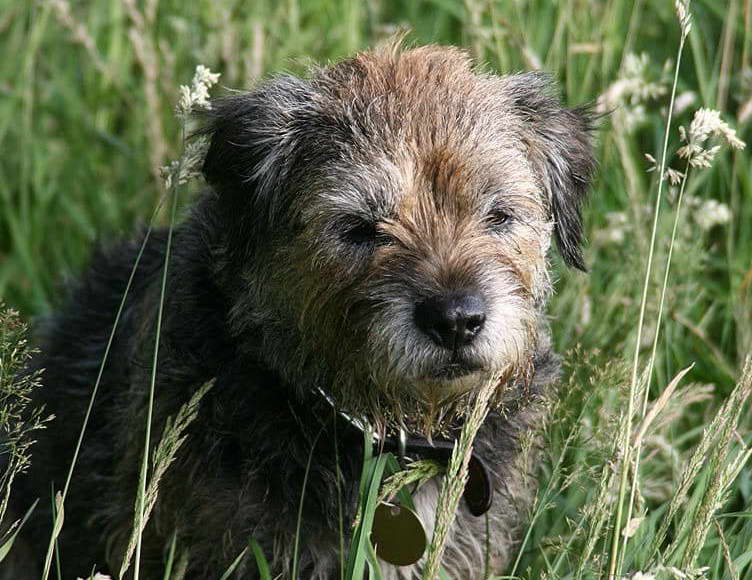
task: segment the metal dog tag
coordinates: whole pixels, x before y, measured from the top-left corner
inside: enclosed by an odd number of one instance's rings
[[[376,507],[371,534],[371,540],[379,557],[388,563],[398,566],[407,566],[415,563],[421,558],[426,548],[427,541],[425,529],[418,515],[412,510],[404,506],[383,502]]]
[[[468,477],[463,494],[468,508],[470,512],[473,516],[480,517],[490,509],[493,496],[493,490],[488,471],[483,461],[477,455],[472,455],[468,467]]]

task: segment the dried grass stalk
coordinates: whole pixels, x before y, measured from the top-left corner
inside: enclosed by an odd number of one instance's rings
[[[437,506],[435,527],[433,537],[428,549],[426,564],[423,573],[423,580],[432,580],[438,576],[448,534],[455,517],[456,511],[468,477],[468,467],[472,452],[472,444],[477,433],[488,413],[493,395],[497,392],[501,376],[495,376],[480,388],[471,410],[461,432],[460,437],[454,448],[443,482]]]

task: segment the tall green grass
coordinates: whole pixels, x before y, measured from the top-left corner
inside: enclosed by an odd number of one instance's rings
[[[60,283],[80,270],[94,241],[126,232],[152,214],[160,196],[159,167],[180,154],[180,125],[172,115],[178,87],[200,62],[221,73],[223,86],[249,88],[262,74],[283,69],[301,73],[310,61],[337,58],[374,43],[401,27],[412,28],[411,41],[464,44],[495,73],[542,67],[558,78],[569,103],[595,102],[627,77],[653,89],[643,98],[617,100],[613,114],[602,119],[598,136],[599,175],[586,213],[589,275],[572,272],[558,264],[559,279],[551,310],[557,348],[567,353],[569,378],[547,431],[538,501],[511,574],[523,577],[598,577],[610,569],[633,573],[640,569],[671,578],[671,566],[689,574],[703,567],[711,578],[752,578],[752,474],[743,460],[752,435],[747,411],[740,414],[750,383],[741,371],[752,346],[752,179],[749,150],[720,152],[710,169],[694,172],[682,188],[685,210],[677,217],[679,192],[658,180],[644,153],[677,168],[678,125],[687,126],[699,106],[716,107],[746,141],[752,116],[752,33],[750,0],[697,1],[690,7],[695,19],[678,62],[681,33],[672,2],[569,0],[560,1],[432,0],[408,2],[324,0],[192,2],[91,0],[87,2],[5,0],[0,11],[0,47],[6,56],[0,64],[0,296],[30,317],[60,303]],[[704,230],[708,198],[728,205],[732,220]],[[356,571],[373,565],[363,542]],[[670,251],[672,272],[660,297]],[[637,74],[630,54],[645,55]],[[693,363],[681,382],[671,380]],[[667,133],[667,115],[672,107],[675,115]],[[652,373],[640,375],[649,359]],[[676,100],[671,99],[674,66]],[[259,563],[264,557],[248,544]]]

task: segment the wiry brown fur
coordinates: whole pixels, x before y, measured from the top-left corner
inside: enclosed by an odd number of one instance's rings
[[[415,433],[453,432],[476,386],[487,376],[504,372],[498,403],[479,433],[475,448],[492,470],[491,563],[496,572],[504,568],[531,495],[535,454],[523,453],[523,444],[544,415],[542,403],[559,370],[551,349],[545,307],[550,291],[547,254],[554,235],[567,262],[582,268],[580,207],[593,167],[586,111],[562,108],[542,74],[496,77],[475,72],[464,51],[434,46],[405,50],[393,45],[312,72],[309,80],[277,76],[255,90],[216,101],[205,123],[211,143],[203,169],[210,188],[176,232],[170,266],[153,424],[154,437],[204,380],[216,378],[175,464],[169,470],[145,538],[143,566],[149,577],[158,577],[164,544],[175,531],[180,546],[190,547],[189,577],[217,577],[253,536],[259,540],[277,573],[289,574],[298,503],[309,455],[312,459],[305,496],[300,557],[302,578],[338,577],[337,508],[340,494],[348,526],[354,514],[362,442],[327,401],[388,431],[401,425]],[[165,237],[161,231],[149,243],[126,308],[68,502],[61,546],[66,576],[86,574],[92,562],[118,564],[129,533],[140,460]],[[48,368],[44,398],[59,421],[39,443],[36,460],[17,509],[62,480],[119,297],[140,238],[97,258],[66,309],[49,323],[40,365]],[[484,307],[485,323],[471,344],[443,349],[416,325],[416,305],[448,293],[472,293]],[[484,570],[485,518],[473,518],[463,505],[453,529],[444,566],[453,578],[479,577]],[[50,515],[42,508],[27,528],[31,554],[45,554]],[[415,499],[431,529],[438,480],[419,492]],[[418,567],[386,570],[387,577],[415,577]],[[237,577],[255,577],[253,563],[246,557]],[[443,372],[460,364],[466,375],[453,378]]]

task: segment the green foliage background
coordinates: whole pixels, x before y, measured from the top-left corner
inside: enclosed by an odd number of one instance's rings
[[[297,0],[217,1],[139,0],[0,0],[0,159],[0,297],[29,317],[43,313],[61,302],[63,281],[80,273],[95,242],[113,239],[148,219],[162,191],[157,168],[179,155],[179,125],[172,114],[179,84],[188,84],[197,63],[222,73],[221,84],[229,88],[248,89],[263,75],[280,71],[303,73],[310,64],[339,58],[373,44],[402,28],[410,28],[409,43],[451,43],[467,47],[488,70],[500,73],[542,68],[560,80],[562,92],[570,104],[594,102],[624,75],[625,59],[630,53],[647,55],[646,75],[665,82],[664,66],[675,58],[681,34],[672,2],[639,0],[417,0],[413,1]],[[647,465],[646,483],[670,484],[710,415],[737,381],[743,359],[752,349],[752,179],[749,148],[739,152],[721,151],[712,168],[692,173],[687,192],[700,201],[681,218],[653,387],[658,393],[682,367],[696,363],[688,378],[697,385],[714,385],[709,396],[688,401],[663,435],[671,453],[656,453]],[[551,311],[558,349],[589,353],[590,368],[631,360],[657,182],[643,154],[659,159],[669,94],[641,103],[638,124],[631,128],[618,121],[618,112],[601,119],[598,135],[599,173],[586,214],[589,275],[568,271],[557,261],[558,284]],[[678,113],[672,128],[669,155],[679,147],[677,125],[688,125],[693,111],[702,106],[716,108],[746,142],[752,135],[752,36],[750,0],[697,0],[690,6],[695,19],[679,72],[678,93],[695,95],[691,105]],[[589,491],[575,486],[555,494],[555,512],[542,515],[521,565],[550,572],[548,553],[562,553],[555,540],[568,534],[567,517],[575,518]],[[715,199],[730,207],[731,221],[705,231],[694,217],[704,199]],[[655,282],[661,280],[674,209],[671,191],[663,203],[656,258]],[[749,516],[752,477],[745,467],[728,505]],[[611,428],[602,416],[610,395],[601,392],[584,417],[601,430],[590,438],[602,437]],[[658,287],[652,285],[647,312],[648,333],[656,327]],[[584,397],[571,396],[561,416],[577,416]],[[585,458],[568,457],[572,472],[589,469]],[[622,236],[614,236],[614,211],[622,215]],[[749,421],[744,417],[741,437],[749,443]],[[662,495],[645,501],[659,509]]]

